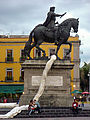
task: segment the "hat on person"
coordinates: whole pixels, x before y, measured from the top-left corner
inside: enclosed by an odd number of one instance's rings
[[[53,7],[50,7],[50,11],[54,10],[55,9],[54,5]]]

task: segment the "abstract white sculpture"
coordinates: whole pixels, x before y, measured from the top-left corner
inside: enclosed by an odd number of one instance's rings
[[[56,56],[54,55],[52,55],[51,58],[47,63],[43,72],[42,79],[41,80],[39,89],[37,93],[34,98],[37,102],[38,101],[40,96],[43,94],[45,86],[45,82],[47,77],[47,74],[55,60],[56,60]]]
[[[45,86],[45,82],[47,77],[47,74],[55,60],[56,60],[56,56],[54,55],[52,55],[51,58],[46,64],[45,68],[43,72],[42,79],[41,80],[39,89],[37,93],[33,99],[35,99],[37,102],[42,94],[43,94]],[[0,115],[0,118],[12,118],[22,111],[23,110],[28,110],[28,106],[30,105],[24,105],[22,106],[13,108],[11,111],[4,115]]]

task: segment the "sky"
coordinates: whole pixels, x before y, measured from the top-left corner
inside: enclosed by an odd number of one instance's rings
[[[50,7],[53,6],[56,8],[55,13],[60,14],[64,14],[62,13],[67,12],[67,14],[61,18],[57,18],[56,20],[60,23],[64,20],[68,18],[79,18],[79,28],[78,33],[80,41],[81,39],[80,52],[80,60],[81,58],[80,66],[83,66],[84,62],[89,63],[90,61],[90,52],[89,54],[90,48],[90,11],[90,0],[0,0],[0,34],[3,35],[20,35],[24,34],[25,35],[29,35],[31,30],[37,25],[40,24],[42,24],[45,20]],[[75,33],[71,33],[72,36],[75,36]]]

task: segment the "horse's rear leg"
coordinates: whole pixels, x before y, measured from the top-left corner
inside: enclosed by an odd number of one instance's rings
[[[32,59],[30,55],[30,53],[33,47],[35,47],[36,43],[35,41],[32,45],[31,44],[28,51],[28,55],[29,59]]]
[[[37,42],[36,48],[41,51],[43,52],[43,56],[47,56],[46,55],[45,51],[41,48],[39,46],[42,42],[42,41],[38,43]]]

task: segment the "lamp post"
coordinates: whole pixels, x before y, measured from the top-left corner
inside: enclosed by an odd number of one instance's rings
[[[90,67],[89,70],[89,74],[88,72],[89,80],[89,93],[90,91]]]

